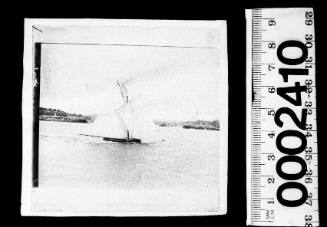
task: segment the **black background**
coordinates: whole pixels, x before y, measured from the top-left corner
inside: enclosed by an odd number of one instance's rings
[[[326,187],[321,183],[325,177],[322,167],[326,156],[326,146],[324,140],[325,123],[327,115],[323,108],[325,96],[324,92],[326,74],[324,53],[326,40],[323,33],[326,18],[324,14],[325,7],[316,1],[249,1],[242,3],[228,1],[212,1],[208,3],[201,1],[179,3],[175,2],[161,1],[153,1],[146,3],[135,1],[131,3],[110,1],[103,2],[89,1],[85,2],[81,1],[72,2],[64,1],[44,1],[12,4],[12,6],[3,6],[1,37],[5,39],[3,46],[9,53],[3,54],[4,58],[2,69],[2,89],[5,93],[2,97],[4,114],[1,124],[6,126],[4,139],[10,144],[1,150],[4,155],[0,160],[5,168],[2,174],[1,188],[7,191],[2,194],[1,215],[1,222],[6,220],[12,224],[17,223],[66,225],[85,224],[89,225],[100,224],[113,225],[117,224],[140,225],[167,225],[173,224],[186,226],[191,224],[200,225],[209,225],[232,226],[246,226],[246,220],[246,86],[246,59],[245,8],[278,7],[314,7],[315,15],[317,66],[318,138],[319,158],[319,185],[320,209],[322,210],[325,199]],[[165,19],[188,20],[227,20],[229,78],[229,128],[228,199],[228,210],[227,215],[221,216],[199,217],[147,217],[125,218],[103,217],[69,217],[65,218],[47,217],[20,217],[22,131],[21,105],[23,66],[24,18],[97,18],[128,19]],[[324,217],[320,214],[321,226],[325,226],[326,222]],[[15,116],[14,120],[3,120],[10,119]]]

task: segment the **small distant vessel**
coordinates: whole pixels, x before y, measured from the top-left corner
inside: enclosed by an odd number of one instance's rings
[[[219,131],[219,127],[217,127],[206,125],[207,126],[201,125],[194,125],[187,124],[183,125],[183,128],[188,129],[193,129],[208,130],[215,130]]]
[[[217,120],[191,120],[189,121],[183,125],[183,128],[187,129],[191,129],[208,130],[215,130],[219,131],[219,121]],[[193,119],[194,119],[199,115],[199,111],[198,110],[192,118]]]

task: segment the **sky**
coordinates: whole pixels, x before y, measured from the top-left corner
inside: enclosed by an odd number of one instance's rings
[[[154,119],[161,120],[189,120],[197,112],[204,116],[218,116],[221,104],[228,97],[221,97],[219,92],[223,80],[228,80],[220,75],[221,69],[218,48],[189,48],[167,47],[104,45],[47,44],[42,44],[41,63],[40,107],[60,109],[69,113],[92,114],[100,115],[110,113],[124,103],[115,80],[126,81],[130,99],[138,107]]]

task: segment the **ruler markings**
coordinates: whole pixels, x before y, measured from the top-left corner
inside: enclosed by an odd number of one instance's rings
[[[283,81],[275,82],[270,78],[283,78],[277,73],[280,66],[276,54],[277,47],[284,41],[280,38],[283,34],[280,31],[294,35],[285,24],[293,22],[279,17],[279,15],[288,15],[278,12],[285,10],[291,12],[287,14],[293,15],[291,9],[252,9],[247,16],[248,23],[251,27],[249,35],[251,39],[249,43],[251,52],[250,56],[251,62],[247,67],[251,67],[248,73],[250,80],[251,87],[248,87],[248,92],[252,93],[252,100],[248,102],[248,112],[250,119],[248,122],[249,137],[248,155],[247,159],[250,166],[247,170],[250,177],[248,175],[248,218],[247,223],[251,225],[289,225],[310,226],[314,227],[319,225],[317,207],[308,208],[304,207],[295,212],[285,216],[283,209],[276,198],[276,194],[277,186],[287,181],[277,175],[275,169],[276,161],[283,156],[277,149],[275,144],[276,136],[284,129],[278,128],[269,128],[271,122],[274,123],[274,118],[266,114],[267,110],[276,110],[281,107],[273,100],[278,98],[275,91],[268,93],[267,88],[278,88]],[[315,124],[316,120],[314,112],[307,116],[307,122],[311,123],[312,127],[305,130],[297,130],[304,133],[311,132],[314,139],[307,138],[308,146],[312,146],[312,153],[301,153],[301,156],[308,155],[312,156],[311,161],[306,161],[308,169],[312,170],[314,174],[305,176],[299,180],[303,182],[307,177],[311,178],[314,183],[319,175],[316,174],[317,164],[311,163],[316,161],[317,152],[315,146],[310,145],[318,143],[315,140],[316,131]],[[304,84],[304,79],[315,75],[314,67],[315,61],[310,62],[305,62],[305,67],[309,69],[309,75],[292,75],[292,80],[300,81],[301,85]],[[317,201],[317,191],[318,187],[312,183],[312,185],[304,184],[307,189],[313,196],[309,199],[313,202]],[[311,89],[311,93],[302,96],[303,101],[309,101],[311,97],[315,97],[315,91]],[[316,110],[314,99],[311,107],[304,107],[301,109]],[[312,13],[312,9],[302,9],[302,20],[304,21],[305,10]],[[312,215],[312,221],[310,222],[304,220],[305,215]],[[315,88],[315,80],[312,78],[312,84],[306,87]],[[303,41],[306,33],[302,33],[301,37],[297,36],[295,37]],[[278,183],[272,184],[266,181],[274,179]],[[274,157],[275,161],[268,161],[266,157]],[[268,137],[267,134],[274,134],[273,139]],[[303,27],[308,28],[303,24],[297,28]],[[297,19],[293,21],[301,21],[301,17]],[[293,16],[298,18],[300,14]],[[309,19],[314,20],[313,15]],[[313,38],[310,42],[315,43]],[[274,44],[276,48],[271,48]],[[314,57],[309,51],[310,56]]]

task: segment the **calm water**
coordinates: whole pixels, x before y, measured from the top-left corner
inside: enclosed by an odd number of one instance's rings
[[[82,136],[77,134],[86,132],[90,124],[40,121],[40,167],[40,186],[63,186],[74,187],[89,186],[106,187],[117,189],[173,189],[177,188],[212,189],[218,188],[218,169],[219,131],[209,131],[189,129],[185,129],[178,127],[158,127],[158,133],[165,141],[152,144],[124,144],[102,141],[101,139]]]

